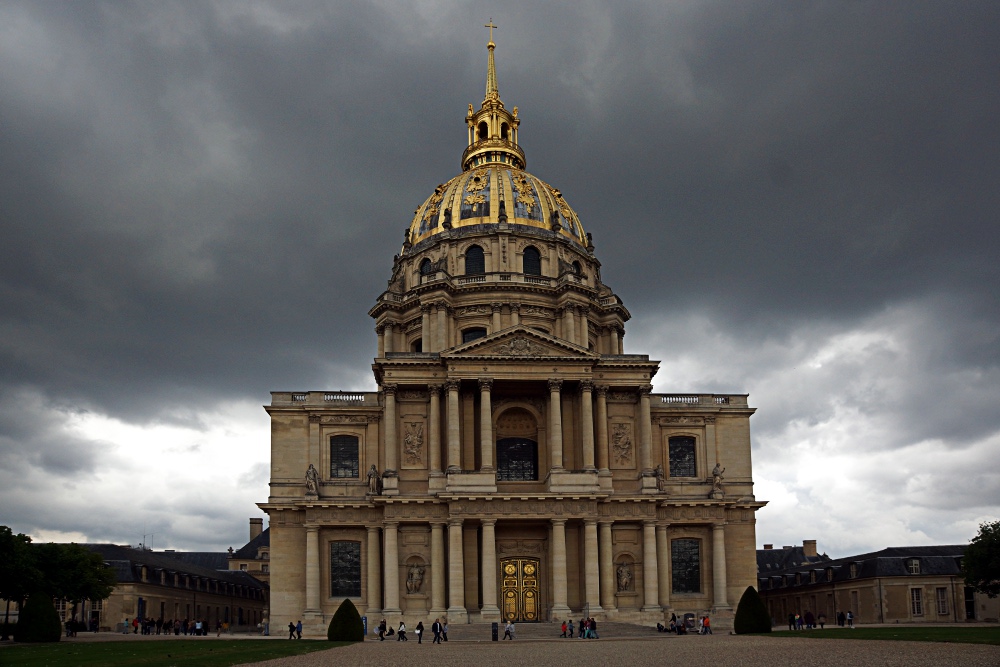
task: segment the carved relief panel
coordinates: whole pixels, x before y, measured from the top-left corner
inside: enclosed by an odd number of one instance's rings
[[[610,468],[615,469],[635,469],[635,450],[636,446],[634,429],[631,421],[615,421],[608,424],[609,432],[608,436],[610,459]]]

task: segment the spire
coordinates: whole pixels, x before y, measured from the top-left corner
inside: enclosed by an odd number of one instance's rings
[[[498,99],[499,97],[497,80],[494,59],[495,44],[492,39],[492,30],[499,27],[493,24],[491,18],[488,24],[484,24],[490,31],[490,36],[488,44],[488,68],[485,99]]]

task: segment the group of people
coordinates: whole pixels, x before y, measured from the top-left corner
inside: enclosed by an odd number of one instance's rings
[[[395,631],[389,627],[385,618],[383,618],[378,625],[376,629],[376,633],[380,641],[395,634],[397,641],[408,641],[407,632],[405,622],[401,620],[398,627]],[[440,618],[436,618],[431,627],[434,638],[432,643],[438,644],[447,641],[448,626],[447,619],[442,622]],[[414,630],[418,640],[418,644],[422,644],[422,638],[425,629],[422,621],[419,621]]]
[[[597,624],[596,619],[592,618],[584,618],[579,621],[579,625],[575,627],[572,619],[563,622],[561,628],[561,633],[560,637],[571,638],[574,636],[574,632],[578,631],[577,638],[584,639],[595,639],[599,638],[597,631]]]
[[[178,635],[207,636],[210,628],[209,623],[203,620],[181,619],[143,618],[135,617],[130,621],[126,618],[123,624],[123,634],[128,634],[131,628],[132,634],[152,635],[171,634]],[[219,620],[216,624],[217,636],[224,632],[228,632],[229,624]]]
[[[698,619],[696,624],[693,617],[687,621],[677,619],[676,614],[671,613],[671,617],[666,625],[658,622],[656,626],[658,632],[666,632],[681,635],[689,634],[689,625],[691,632],[703,635],[708,635],[712,634],[710,617],[706,614]]]
[[[295,623],[289,621],[288,627],[289,635],[289,639],[301,639],[302,637],[303,624],[300,620]]]
[[[793,630],[813,629],[818,625],[821,630],[825,627],[826,620],[826,616],[822,613],[815,617],[811,611],[807,610],[802,614],[796,613],[790,613],[788,617],[788,622],[789,630]],[[845,612],[841,611],[837,613],[837,622],[840,627],[846,626],[853,628],[854,614],[850,611]]]

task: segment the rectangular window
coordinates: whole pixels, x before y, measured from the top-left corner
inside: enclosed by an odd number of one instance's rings
[[[910,559],[907,563],[908,574],[915,575],[920,574],[920,561],[917,559]]]
[[[916,588],[911,589],[911,612],[912,616],[923,616],[922,597],[922,589]]]
[[[671,567],[672,589],[673,593],[701,593],[700,560],[700,541],[696,539],[677,539],[671,541]]]
[[[361,597],[361,543],[352,541],[335,541],[330,543],[330,567],[331,597]]]
[[[696,477],[695,438],[687,436],[678,436],[669,438],[668,450],[669,460],[669,477]]]
[[[943,587],[936,588],[937,613],[940,615],[947,615],[948,613],[947,588]]]
[[[330,478],[359,478],[359,442],[356,436],[339,435],[330,437]]]

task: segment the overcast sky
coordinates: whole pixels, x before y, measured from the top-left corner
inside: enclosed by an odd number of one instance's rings
[[[770,503],[758,513],[757,544],[791,545],[812,538],[832,557],[903,545],[966,543],[983,520],[1000,518],[1000,182],[1000,3],[988,2],[685,2],[409,3],[2,2],[0,18],[0,522],[37,539],[150,544],[157,549],[221,550],[247,541],[247,520],[268,496],[269,423],[263,408],[271,390],[371,389],[375,336],[367,311],[382,290],[415,208],[460,168],[467,105],[483,101],[488,20],[492,15],[500,95],[508,107],[519,106],[528,170],[561,190],[594,237],[603,277],[632,311],[624,347],[660,360],[656,392],[747,392],[758,413],[751,419],[756,497]]]

